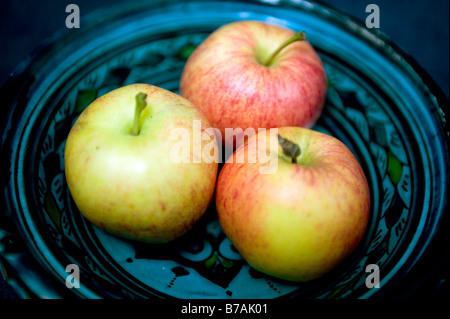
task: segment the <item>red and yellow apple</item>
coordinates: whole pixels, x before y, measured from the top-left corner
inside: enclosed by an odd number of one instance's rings
[[[256,132],[258,128],[268,128],[290,126],[312,127],[320,115],[324,104],[327,85],[326,73],[320,58],[314,49],[306,40],[304,31],[297,33],[287,28],[259,21],[238,21],[220,27],[203,41],[190,56],[184,68],[180,83],[180,93],[204,112],[213,126],[219,130],[226,146],[233,147],[243,141],[243,131],[252,128],[248,133]],[[225,134],[226,128],[239,130],[230,134]]]
[[[332,136],[308,129],[296,127],[283,127],[278,129],[277,138],[271,138],[268,131],[253,136],[236,150],[223,166],[218,177],[215,198],[218,216],[224,232],[250,266],[262,272],[278,278],[298,282],[309,281],[320,277],[329,272],[353,252],[363,238],[368,222],[370,211],[370,191],[364,172],[354,155],[342,142]],[[262,168],[269,165],[273,165],[278,161],[271,173],[261,174]],[[239,157],[246,159],[256,158],[256,161],[238,161]],[[267,154],[271,160],[261,160]],[[259,143],[263,136],[266,140]],[[263,156],[254,156],[255,152]]]
[[[218,167],[218,161],[205,158],[198,151],[209,143],[217,143],[212,134],[211,139],[194,139],[195,134],[200,134],[211,127],[207,119],[187,100],[179,95],[157,87],[145,84],[133,84],[116,89],[98,98],[82,112],[69,133],[65,147],[65,173],[68,186],[73,199],[82,214],[95,225],[109,232],[129,238],[152,243],[161,243],[173,240],[186,233],[202,216],[213,198]],[[188,138],[179,141],[173,134],[176,130],[185,132]],[[181,150],[178,161],[174,156],[174,150]],[[199,132],[194,132],[196,122],[198,127]]]

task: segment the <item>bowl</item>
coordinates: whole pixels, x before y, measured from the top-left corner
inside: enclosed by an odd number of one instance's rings
[[[1,100],[5,102],[2,114],[2,185],[4,196],[0,233],[0,252],[7,279],[22,298],[167,298],[256,299],[288,298],[319,299],[342,298],[376,298],[408,293],[412,286],[423,286],[448,250],[442,244],[448,237],[448,223],[446,218],[449,169],[448,130],[445,120],[449,102],[424,71],[386,36],[331,8],[308,1],[285,1],[274,4],[264,1],[226,2],[206,1],[158,1],[148,4],[130,2],[86,17],[79,32],[62,31],[21,64],[2,88]],[[314,129],[335,136],[346,144],[359,160],[369,182],[372,200],[369,225],[361,244],[341,265],[323,277],[306,283],[287,282],[263,274],[249,267],[224,234],[218,222],[213,204],[199,224],[181,240],[162,245],[151,245],[117,237],[95,227],[82,216],[74,204],[64,177],[64,150],[66,137],[77,116],[96,98],[123,85],[139,82],[153,84],[178,93],[180,76],[188,56],[211,32],[226,23],[244,19],[264,21],[304,31],[323,60],[329,81],[325,109]],[[433,288],[446,279],[440,276]]]

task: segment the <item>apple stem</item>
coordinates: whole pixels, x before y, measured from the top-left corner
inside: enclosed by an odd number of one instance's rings
[[[263,65],[266,66],[270,66],[275,58],[281,50],[282,50],[287,46],[292,43],[298,41],[302,41],[306,40],[306,33],[303,31],[297,33],[296,34],[286,41],[279,46],[276,51],[274,51],[270,57],[268,59]]]
[[[284,155],[288,156],[292,161],[292,163],[297,163],[297,157],[300,155],[301,151],[299,146],[278,134],[277,135],[278,141],[283,151]]]
[[[146,106],[147,104],[146,100],[147,94],[140,92],[135,97],[136,104],[135,105],[135,109],[133,125],[131,135],[135,136],[139,135],[140,131],[139,122],[141,113]]]

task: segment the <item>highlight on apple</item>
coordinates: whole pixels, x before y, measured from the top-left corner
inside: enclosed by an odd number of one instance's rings
[[[258,135],[258,139],[257,143],[248,143],[246,153],[237,151],[233,157],[233,149],[227,147],[222,148],[222,135],[219,129],[210,127],[202,130],[202,125],[200,120],[194,120],[193,124],[192,137],[191,131],[186,128],[180,127],[171,130],[170,135],[170,139],[176,142],[171,149],[170,154],[171,161],[175,163],[222,163],[226,161],[228,163],[257,163],[266,164],[259,168],[260,174],[272,174],[276,172],[278,165],[278,147],[274,147],[278,138],[278,128],[269,128],[269,135],[266,128],[258,128],[257,132],[254,128],[225,128],[225,140],[230,139],[236,141],[236,145],[242,145],[244,141],[254,136]],[[267,142],[267,135],[269,140]]]

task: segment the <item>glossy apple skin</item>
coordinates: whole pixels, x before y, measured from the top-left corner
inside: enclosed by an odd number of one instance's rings
[[[154,86],[143,84],[123,86],[100,97],[84,110],[76,121],[67,138],[65,149],[65,176],[73,199],[82,214],[95,225],[112,233],[134,239],[152,243],[161,243],[173,240],[186,233],[203,215],[213,197],[218,167],[217,161],[210,163],[191,163],[176,163],[171,159],[170,152],[174,144],[180,142],[171,137],[171,131],[176,128],[186,128],[192,138],[193,120],[201,120],[203,130],[211,126],[206,118],[186,99],[176,94]],[[140,119],[141,131],[138,136],[131,135],[135,104],[135,95],[140,92],[147,93],[147,107],[142,111]]]
[[[370,193],[368,183],[362,169],[357,160],[348,148],[338,140],[330,136],[304,128],[283,127],[278,130],[280,135],[298,144],[302,150],[297,165],[280,159],[275,174],[260,174],[261,162],[239,164],[235,159],[239,152],[249,153],[259,135],[251,138],[231,156],[220,171],[216,191],[216,203],[219,220],[225,233],[249,265],[262,272],[288,281],[303,282],[318,278],[329,272],[353,252],[363,237],[368,223],[370,212]],[[276,152],[272,152],[272,156],[277,156]]]
[[[326,73],[322,62],[312,46],[306,41],[294,42],[283,49],[277,56],[271,66],[263,66],[259,61],[264,61],[284,42],[295,34],[293,30],[257,21],[237,21],[221,27],[204,40],[190,56],[184,68],[180,83],[180,94],[190,100],[206,114],[212,125],[220,130],[223,140],[228,147],[234,147],[233,136],[225,136],[225,128],[240,128],[244,130],[250,127],[255,129],[288,126],[312,127],[320,115],[324,104],[327,85]]]

